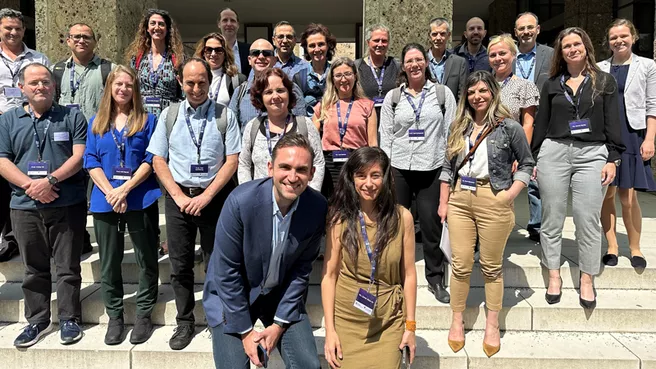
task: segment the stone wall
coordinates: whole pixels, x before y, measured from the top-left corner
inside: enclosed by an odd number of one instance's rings
[[[613,0],[565,0],[565,27],[570,27],[577,26],[583,28],[587,32],[591,39],[595,49],[595,55],[597,60],[601,60],[607,58],[610,54],[608,48],[603,45],[605,37],[605,31],[607,27],[613,20]]]
[[[513,34],[515,18],[517,14],[517,0],[496,0],[490,4],[488,8],[489,12],[489,19],[487,27],[489,36],[496,35],[502,33],[508,33]]]

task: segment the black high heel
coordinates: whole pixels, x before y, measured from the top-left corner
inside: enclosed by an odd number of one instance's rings
[[[545,299],[547,303],[551,305],[559,303],[561,301],[562,293],[562,286],[563,284],[562,277],[559,277],[560,281],[560,290],[559,294],[555,295],[547,293],[545,293]]]
[[[597,295],[596,290],[594,286],[594,281],[592,284],[594,298],[592,301],[586,300],[581,297],[581,278],[582,274],[580,271],[579,282],[579,298],[580,306],[584,308],[585,309],[591,310],[595,308],[596,306],[596,299]]]

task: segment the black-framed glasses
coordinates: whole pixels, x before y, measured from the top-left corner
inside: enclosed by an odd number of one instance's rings
[[[295,38],[295,36],[290,34],[277,34],[275,38],[282,41],[283,39],[294,40]]]
[[[204,47],[204,54],[209,55],[210,55],[213,53],[220,54],[224,54],[225,52],[225,48],[221,47],[206,47],[208,46]]]
[[[260,54],[264,56],[265,57],[270,57],[274,56],[274,51],[272,50],[251,49],[249,53],[250,56],[255,57],[259,57]]]
[[[93,40],[94,39],[93,36],[88,35],[84,34],[73,34],[68,37],[76,42],[83,40],[86,42],[89,42]]]

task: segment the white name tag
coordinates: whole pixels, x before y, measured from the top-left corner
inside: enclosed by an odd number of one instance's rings
[[[69,141],[69,132],[54,132],[54,141],[57,142]]]
[[[20,89],[21,88],[13,87],[5,87],[4,89],[4,93],[6,97],[11,98],[15,98],[22,97],[22,93]]]

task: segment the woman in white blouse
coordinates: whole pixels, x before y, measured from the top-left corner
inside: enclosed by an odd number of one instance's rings
[[[226,43],[224,36],[218,33],[210,33],[202,38],[197,44],[194,56],[201,58],[208,62],[212,71],[213,77],[209,93],[209,98],[227,107],[235,90],[247,77],[239,73],[235,61],[232,49],[225,47]]]

